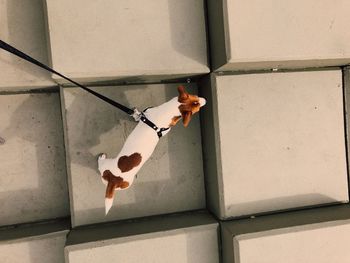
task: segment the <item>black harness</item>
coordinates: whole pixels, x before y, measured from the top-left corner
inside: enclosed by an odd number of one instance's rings
[[[149,109],[153,107],[149,107],[147,108],[141,112],[137,112],[138,116],[139,116],[139,120],[146,124],[147,125],[151,128],[156,132],[158,137],[160,138],[164,135],[162,133],[170,129],[169,127],[167,128],[160,128],[147,118],[144,113]]]
[[[159,128],[145,116],[143,112],[142,111],[140,118],[140,120],[151,128],[156,132],[158,137],[160,138],[164,135],[162,133],[165,131],[169,130],[171,128]]]
[[[0,41],[0,48],[1,48],[33,64],[61,77],[88,92],[104,101],[113,106],[123,111],[134,118],[136,122],[137,121],[141,121],[147,125],[154,130],[160,139],[163,135],[162,133],[170,128],[159,128],[152,122],[146,117],[144,113],[148,108],[143,111],[144,112],[140,112],[135,108],[131,109],[101,94],[96,92],[77,82],[71,79],[49,67],[21,51],[1,40]],[[2,142],[0,139],[0,144]]]

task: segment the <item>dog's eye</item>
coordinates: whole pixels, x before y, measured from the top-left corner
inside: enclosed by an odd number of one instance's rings
[[[193,102],[193,106],[194,104],[195,106],[199,105],[199,102]]]

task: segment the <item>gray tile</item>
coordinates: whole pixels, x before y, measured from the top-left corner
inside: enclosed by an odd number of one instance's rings
[[[207,107],[203,109],[203,122],[205,162],[207,177],[208,202],[210,209],[223,219],[245,215],[337,202],[348,202],[347,170],[344,127],[342,77],[340,69],[331,71],[323,71],[263,74],[228,75],[222,76],[212,75],[211,90],[203,89],[203,95],[210,99]]]
[[[40,263],[64,263],[64,247],[66,240],[66,236],[69,229],[69,219],[52,222],[47,222],[38,224],[22,226],[12,229],[6,229],[0,230],[1,239],[0,242],[0,246],[1,262],[6,263],[31,263],[35,262]]]
[[[184,128],[180,123],[168,134],[160,140],[155,151],[149,160],[142,168],[132,186],[124,191],[118,191],[114,200],[114,206],[106,217],[104,207],[105,185],[102,184],[97,167],[97,154],[104,152],[113,158],[117,156],[127,137],[131,132],[136,124],[128,115],[79,89],[73,88],[64,88],[62,96],[65,110],[66,140],[68,155],[68,167],[70,179],[70,187],[72,222],[74,226],[114,220],[204,208],[205,200],[199,115],[194,116],[188,128]],[[137,106],[140,110],[150,106],[159,105],[177,95],[177,85],[173,84],[159,85],[100,87],[95,90],[126,105]],[[190,92],[196,93],[196,85],[191,85]]]
[[[208,5],[211,54],[214,70],[222,71],[262,69],[287,68],[299,68],[347,65],[350,61],[350,48],[348,44],[350,37],[348,30],[349,19],[347,11],[350,7],[350,3],[346,0],[339,1],[335,4],[331,1],[321,2],[314,0],[300,2],[291,0],[280,2],[270,0],[262,2],[258,0],[209,0]]]
[[[46,64],[48,63],[47,48],[47,44],[45,36],[46,32],[43,8],[41,0],[0,0],[0,24],[1,40],[6,42],[27,53],[36,59]],[[49,74],[35,66],[28,63],[13,55],[1,50],[0,53],[0,90],[10,90],[42,88],[55,85]]]
[[[324,208],[312,209],[246,219],[223,222],[221,224],[221,231],[223,258],[224,263],[244,263],[263,262],[261,263],[290,262],[346,262],[349,257],[349,251],[347,247],[350,229],[349,209],[349,205],[339,205]]]
[[[52,61],[54,67],[59,70],[77,80],[85,82],[120,79],[130,80],[149,79],[169,79],[181,76],[197,75],[209,72],[207,61],[207,51],[204,9],[202,0],[170,1],[157,0],[144,5],[126,0],[116,2],[111,0],[101,2],[78,0],[74,1],[64,0],[58,2],[54,0],[46,0],[47,8]],[[81,10],[78,12],[66,12],[66,10]]]
[[[27,94],[5,95],[0,96],[0,115],[1,123],[0,132],[3,142],[0,146],[0,161],[2,165],[0,171],[0,208],[2,212],[0,216],[0,226],[60,217],[69,215],[68,195],[64,151],[62,123],[60,110],[59,93],[46,93],[44,94]]]
[[[66,262],[86,262],[91,263],[104,261],[111,258],[116,258],[121,262],[140,262],[140,258],[145,263],[151,262],[155,263],[158,262],[219,263],[218,232],[218,224],[210,215],[205,212],[195,212],[175,215],[155,217],[129,222],[123,222],[84,228],[84,227],[72,231],[67,241],[67,245],[65,250],[66,258]]]

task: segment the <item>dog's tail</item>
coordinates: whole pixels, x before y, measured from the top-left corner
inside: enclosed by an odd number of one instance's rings
[[[113,202],[115,194],[116,186],[114,182],[113,181],[109,181],[107,187],[106,186],[105,203],[105,215],[107,215],[113,204]]]
[[[129,182],[123,180],[123,178],[119,176],[114,176],[109,170],[105,170],[103,174],[103,179],[107,181],[108,182],[107,184],[105,196],[105,214],[107,215],[113,204],[115,193],[118,188],[123,189],[127,188],[129,186]]]

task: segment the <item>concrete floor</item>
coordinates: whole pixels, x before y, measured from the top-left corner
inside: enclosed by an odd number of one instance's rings
[[[1,39],[6,42],[29,54],[36,59],[47,64],[49,60],[48,59],[47,44],[45,31],[44,8],[43,10],[42,0],[0,0],[0,25]],[[56,85],[51,78],[50,74],[8,53],[0,52],[0,91],[23,90],[42,88]]]
[[[104,206],[105,186],[101,181],[97,166],[96,156],[103,152],[112,158],[117,156],[125,140],[136,124],[122,112],[99,100],[82,90],[75,88],[63,88],[62,92],[65,124],[65,134],[71,198],[71,208],[72,222],[74,226],[153,215],[200,209],[205,208],[205,198],[201,140],[199,114],[193,117],[189,126],[185,129],[180,123],[161,139],[149,161],[143,166],[131,188],[125,191],[117,191],[113,207],[107,216],[104,215]],[[177,96],[177,84],[159,85],[135,85],[124,87],[120,86],[95,88],[95,90],[126,105],[137,106],[140,110],[152,106],[156,106]],[[197,93],[197,85],[187,85],[188,92]]]
[[[303,2],[269,0],[262,5],[259,1],[223,0],[157,1],[143,5],[126,1],[108,1],[0,0],[0,38],[72,77],[88,84],[96,90],[123,103],[141,108],[160,104],[176,94],[176,86],[183,83],[193,92],[203,95],[208,101],[200,116],[195,116],[187,129],[178,125],[159,144],[153,156],[143,168],[132,188],[119,194],[109,215],[104,217],[104,189],[96,169],[96,155],[102,151],[115,156],[135,124],[128,117],[79,89],[69,87],[60,79],[0,50],[0,242],[0,262],[97,262],[113,259],[129,262],[161,262],[220,262],[220,252],[225,263],[276,262],[283,260],[313,262],[346,262],[348,255],[346,250],[348,226],[348,192],[347,143],[350,76],[348,68],[323,69],[330,66],[347,66],[350,62],[348,2],[327,0],[321,3],[315,0]],[[333,202],[345,204],[328,208],[315,208]],[[200,214],[196,209],[208,209],[213,216]],[[277,213],[285,209],[296,209],[301,211]],[[188,77],[195,79],[189,84],[185,82]],[[252,217],[238,220],[235,216]],[[311,210],[299,209],[311,205]],[[260,212],[274,215],[260,216]],[[311,219],[322,217],[317,223]]]
[[[55,92],[52,93],[0,95],[0,116],[2,123],[0,130],[0,136],[5,140],[0,146],[0,160],[2,164],[0,171],[0,220],[0,225],[9,225],[43,220],[53,218],[69,216],[69,204],[64,152],[63,134],[59,94]]]

